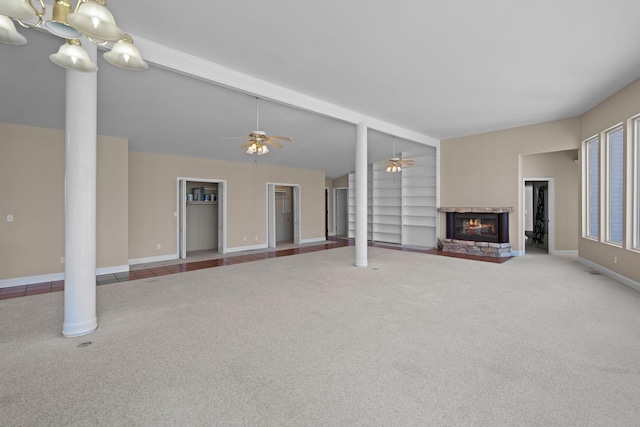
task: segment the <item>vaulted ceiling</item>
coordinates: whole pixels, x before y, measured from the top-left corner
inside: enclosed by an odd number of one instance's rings
[[[578,116],[640,76],[639,28],[640,2],[628,0],[582,2],[574,0],[525,2],[502,0],[444,2],[408,0],[399,2],[339,1],[306,2],[241,0],[223,3],[199,0],[181,3],[160,0],[153,2],[111,0],[107,3],[121,27],[132,35],[143,56],[152,64],[148,72],[124,72],[99,59],[99,133],[128,138],[131,150],[254,162],[239,146],[241,142],[219,138],[244,135],[256,127],[255,95],[261,96],[260,128],[271,134],[291,136],[295,141],[260,158],[261,163],[323,170],[332,179],[354,170],[355,116],[373,124],[369,134],[369,161],[380,161],[392,154],[393,135],[398,135],[398,150],[411,150],[441,139]],[[48,55],[56,51],[62,40],[40,31],[19,29],[30,40],[26,46],[0,46],[0,121],[58,128],[64,128],[64,71],[48,61]],[[213,65],[208,76],[195,76],[166,60],[172,50],[184,57]],[[217,76],[216,70],[236,75],[237,85]],[[242,76],[260,84],[242,84]]]

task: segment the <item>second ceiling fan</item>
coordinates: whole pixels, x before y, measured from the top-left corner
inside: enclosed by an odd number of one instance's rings
[[[401,172],[403,167],[411,167],[415,165],[414,160],[410,159],[402,159],[396,154],[395,137],[394,135],[393,140],[393,157],[386,161],[386,171],[392,173]]]
[[[251,131],[248,136],[221,138],[222,139],[246,139],[247,141],[241,145],[241,148],[247,148],[247,153],[250,154],[262,155],[269,152],[268,145],[277,148],[281,148],[284,146],[275,140],[292,142],[291,138],[283,136],[279,136],[267,135],[266,132],[259,130],[259,98],[256,98],[256,130]]]

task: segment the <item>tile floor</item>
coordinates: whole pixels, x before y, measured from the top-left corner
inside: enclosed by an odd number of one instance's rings
[[[288,256],[354,245],[353,239],[331,238],[325,243],[316,244],[283,249],[270,249],[244,254],[210,255],[217,257],[213,259],[206,259],[189,262],[189,261],[177,260],[167,265],[146,265],[141,268],[134,267],[128,272],[100,275],[96,277],[96,285],[102,285],[158,276],[174,274],[183,272],[249,262],[284,256]],[[39,283],[4,288],[0,289],[0,300],[12,298],[60,291],[64,290],[64,280],[51,282]],[[428,254],[445,256],[497,263],[504,262],[511,258],[498,258],[480,257],[468,255],[444,253],[435,249],[416,248],[376,242],[369,242],[369,246]]]

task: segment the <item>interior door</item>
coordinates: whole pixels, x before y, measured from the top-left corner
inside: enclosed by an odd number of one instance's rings
[[[226,183],[221,181],[218,185],[218,190],[217,197],[218,203],[217,207],[218,211],[218,253],[222,254],[226,253],[226,244],[225,225],[226,203]]]
[[[186,180],[182,178],[179,182],[179,257],[182,259],[186,259],[187,255],[186,254]]]
[[[336,236],[346,236],[348,232],[348,218],[347,189],[336,189],[336,216],[335,220],[336,226]]]
[[[293,198],[292,202],[293,210],[294,234],[294,243],[298,245],[301,244],[301,234],[300,230],[301,226],[300,221],[300,211],[301,211],[300,207],[301,203],[300,194],[300,187],[297,185],[293,187]]]
[[[267,189],[267,194],[268,228],[268,234],[267,239],[269,248],[276,248],[276,244],[275,203],[275,184],[268,184]]]

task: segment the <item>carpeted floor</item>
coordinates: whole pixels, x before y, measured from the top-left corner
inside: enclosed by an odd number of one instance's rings
[[[550,426],[585,425],[614,426],[639,425],[640,398],[640,294],[565,257],[530,255],[495,264],[369,247],[369,268],[353,268],[354,247],[344,248],[107,285],[98,288],[98,331],[77,339],[62,338],[63,296],[61,292],[0,301],[0,424],[8,426],[107,425],[336,426]]]

